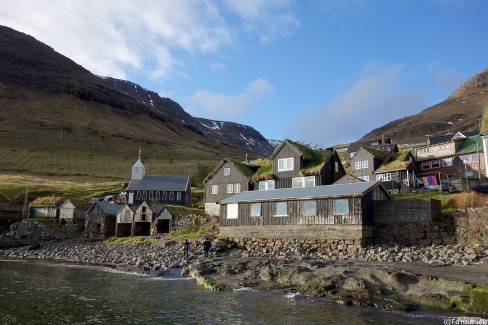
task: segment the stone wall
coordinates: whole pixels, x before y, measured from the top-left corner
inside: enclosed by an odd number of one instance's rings
[[[374,223],[404,223],[409,222],[422,223],[434,221],[441,216],[441,201],[434,199],[407,199],[405,200],[388,200],[374,201]]]
[[[455,230],[455,235],[457,243],[467,246],[488,246],[488,206],[483,208],[477,208],[459,209],[455,211],[453,216],[456,232]]]
[[[407,246],[416,245],[426,246],[430,245],[451,244],[455,243],[455,231],[452,221],[447,220],[443,222],[399,222],[375,223],[374,228],[374,244],[398,244]]]
[[[171,222],[170,231],[177,231],[188,230],[197,227],[202,227],[211,229],[212,228],[217,227],[218,223],[218,217],[216,216],[187,215],[182,216],[173,216]]]

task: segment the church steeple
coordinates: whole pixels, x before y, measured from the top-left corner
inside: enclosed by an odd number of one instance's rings
[[[142,180],[145,174],[145,168],[141,160],[141,149],[139,149],[139,157],[135,164],[132,167],[132,172],[131,179],[134,180]]]

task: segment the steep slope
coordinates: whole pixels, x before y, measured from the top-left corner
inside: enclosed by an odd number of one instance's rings
[[[142,148],[149,166],[154,158],[154,172],[190,173],[196,174],[200,165],[211,165],[223,156],[244,156],[246,151],[209,137],[164,112],[111,87],[103,80],[34,38],[7,27],[0,27],[0,172],[20,172],[53,175],[77,175],[122,178],[129,174],[132,161],[136,156],[138,149]],[[120,175],[122,169],[127,173]]]
[[[484,107],[488,106],[488,68],[465,82],[444,101],[430,107],[415,115],[396,120],[372,131],[364,136],[361,140],[364,140],[377,137],[383,134],[390,136],[396,142],[401,142],[407,140],[423,138],[427,135],[438,135],[450,132],[455,132],[459,131],[463,132],[479,130],[479,126],[480,120]]]
[[[196,118],[187,113],[179,104],[168,98],[162,98],[156,93],[129,81],[107,77],[103,77],[105,81],[116,89],[144,103],[160,110],[177,119],[187,126],[210,137],[229,144],[267,157],[271,154],[274,148],[258,131],[251,127],[237,123],[211,120],[203,118]]]

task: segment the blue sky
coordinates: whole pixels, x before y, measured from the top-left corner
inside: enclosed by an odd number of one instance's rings
[[[373,129],[399,118],[414,114],[443,100],[466,80],[487,67],[488,0],[250,0],[191,1],[63,0],[0,0],[0,23],[33,36],[98,75],[127,79],[176,101],[193,116],[236,122],[252,126],[269,139],[281,140],[285,138],[310,142],[327,146],[355,141]]]

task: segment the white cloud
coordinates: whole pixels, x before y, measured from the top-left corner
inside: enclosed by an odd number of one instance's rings
[[[265,79],[259,78],[248,84],[242,93],[235,95],[228,95],[216,93],[206,90],[198,90],[189,98],[183,101],[187,103],[187,109],[193,116],[203,116],[206,118],[219,120],[234,119],[248,112],[254,108],[256,104],[263,100],[267,96],[274,91],[274,87]]]
[[[448,69],[438,72],[434,75],[434,81],[437,86],[441,87],[448,88],[451,92],[457,89],[463,82],[467,80],[467,78],[459,73],[452,69]]]
[[[288,129],[294,130],[294,134],[287,136],[320,144],[329,145],[334,145],[339,143],[356,141],[374,128],[381,126],[396,119],[415,114],[419,109],[427,107],[427,102],[423,93],[416,90],[409,90],[405,85],[405,78],[409,73],[404,65],[394,65],[373,69],[369,65],[366,70],[367,74],[361,77],[322,109],[305,111]]]
[[[183,58],[185,54],[204,54],[216,52],[234,43],[239,36],[239,30],[233,27],[235,23],[232,17],[227,17],[229,7],[223,6],[218,2],[191,0],[158,1],[146,0],[133,1],[129,0],[51,0],[47,1],[29,0],[16,1],[0,0],[0,20],[2,24],[31,35],[98,75],[105,75],[124,79],[132,72],[142,72],[152,78],[169,78],[174,75],[185,76],[185,62]],[[281,27],[287,22],[281,16],[285,11],[293,22],[292,12],[287,11],[288,1],[274,1],[270,4],[265,0],[253,0],[253,6],[262,9],[268,21],[282,21]],[[255,22],[262,17],[248,12],[239,17],[247,23]],[[268,31],[267,36],[274,31]]]

